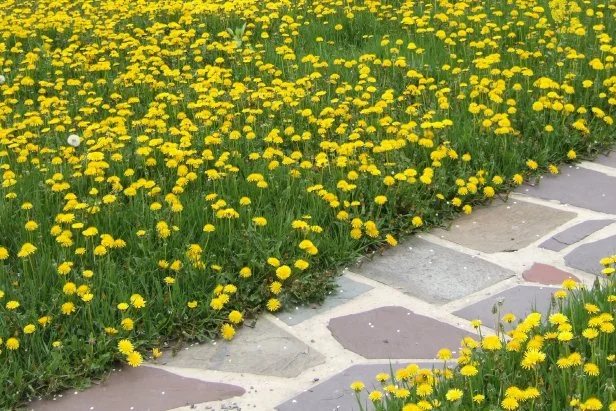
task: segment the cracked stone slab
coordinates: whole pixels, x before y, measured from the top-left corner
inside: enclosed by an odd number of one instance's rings
[[[231,341],[215,341],[210,343],[198,344],[178,352],[176,356],[166,355],[162,361],[168,366],[192,368],[264,375],[283,377],[295,377],[305,370],[324,362],[324,357],[318,352],[271,322],[266,320],[258,320],[253,329],[245,326],[238,330],[235,338]]]
[[[605,154],[603,154],[599,155],[595,161],[596,162],[602,165],[608,166],[609,167],[616,168],[616,151],[612,151],[612,152]]]
[[[283,311],[276,316],[288,325],[296,325],[316,315],[327,311],[339,305],[343,304],[373,288],[372,286],[355,281],[341,275],[337,280],[338,288],[328,295],[323,304],[300,307],[296,307],[296,309],[291,311]]]
[[[380,373],[390,373],[404,367],[408,364],[388,363],[381,364],[362,364],[354,365],[325,381],[292,398],[276,407],[277,411],[322,411],[329,410],[360,411],[355,394],[350,388],[351,383],[359,380],[365,384],[368,391],[375,389],[382,390],[381,382],[376,381],[375,376]],[[422,369],[443,368],[443,362],[415,362]],[[366,402],[370,403],[367,391],[362,391],[359,396],[364,410],[371,409]]]
[[[416,314],[405,308],[397,306],[387,306],[360,313],[333,318],[329,322],[328,327],[336,340],[345,348],[366,358],[377,359],[398,359],[402,358],[433,359],[440,348],[447,347],[454,349],[459,346],[461,339],[471,333],[431,318]]]
[[[616,177],[612,177],[602,173],[588,169],[571,167],[562,169],[560,175],[556,176],[547,175],[540,179],[539,183],[535,186],[525,185],[515,190],[530,196],[548,200],[556,200],[564,204],[568,204],[587,209],[610,214],[616,214]]]
[[[434,230],[433,234],[442,238],[472,249],[488,253],[515,251],[525,247],[576,216],[575,213],[558,210],[548,207],[517,200],[507,202],[497,199],[489,206],[478,208],[471,214],[456,219],[448,230],[440,229]]]
[[[564,280],[572,279],[579,283],[578,278],[572,274],[549,265],[540,263],[534,263],[531,267],[522,274],[523,277],[526,281],[539,283],[547,285],[561,285]]]
[[[600,220],[593,220],[585,221],[567,229],[555,235],[541,244],[539,247],[555,251],[559,251],[573,244],[582,240],[597,231],[612,223],[615,220],[605,219]]]
[[[202,381],[197,379],[185,378],[163,370],[145,366],[135,368],[126,368],[112,373],[107,380],[82,392],[78,392],[74,390],[66,391],[52,399],[33,402],[26,408],[38,411],[61,411],[108,410],[121,411],[138,410],[161,411],[194,404],[225,399],[245,394],[245,389],[234,385]]]
[[[455,312],[453,314],[471,321],[477,319],[481,320],[483,325],[496,329],[498,322],[505,314],[510,313],[514,314],[518,319],[522,319],[532,312],[539,312],[543,314],[547,314],[551,306],[552,293],[559,288],[524,285],[520,285],[488,297],[480,301]],[[498,313],[493,315],[493,308],[500,301],[503,301]],[[517,324],[516,320],[513,324]]]
[[[565,262],[567,266],[578,269],[585,272],[600,276],[603,267],[599,262],[602,258],[616,254],[616,235],[597,241],[581,245],[573,250],[565,256]]]
[[[385,251],[370,261],[363,262],[361,266],[352,268],[352,271],[398,289],[406,293],[431,303],[444,303],[461,298],[513,276],[513,272],[477,257],[467,255],[445,247],[434,244],[420,238],[414,237],[409,240]]]

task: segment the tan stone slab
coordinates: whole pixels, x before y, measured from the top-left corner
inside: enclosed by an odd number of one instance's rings
[[[442,238],[472,249],[488,253],[515,251],[523,248],[575,217],[576,213],[563,211],[548,207],[517,200],[511,200],[507,202],[496,200],[490,205],[476,209],[472,214],[456,219],[448,230],[440,229],[433,230],[433,234]]]

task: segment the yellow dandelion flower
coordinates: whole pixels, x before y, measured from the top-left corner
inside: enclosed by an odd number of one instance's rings
[[[229,321],[235,324],[238,324],[242,322],[243,320],[243,318],[242,313],[236,310],[232,310],[228,315],[228,317]]]
[[[142,355],[139,352],[135,351],[131,351],[126,357],[127,363],[132,367],[137,367],[141,365],[143,361]]]
[[[226,340],[230,340],[234,337],[235,333],[235,330],[233,326],[229,324],[225,323],[221,328],[221,333],[222,337]]]
[[[506,410],[515,410],[519,408],[519,404],[517,400],[515,398],[511,397],[506,397],[508,398],[503,399],[501,403],[501,407]]]
[[[134,351],[134,347],[131,341],[127,339],[123,339],[118,342],[117,347],[119,352],[126,355],[129,354]]]
[[[452,402],[460,400],[463,396],[463,391],[459,389],[449,389],[446,394],[445,396],[448,401]]]
[[[5,343],[7,349],[11,351],[14,351],[20,348],[20,343],[18,339],[13,337],[9,338],[8,338]]]
[[[26,258],[35,253],[37,249],[33,244],[29,243],[24,243],[21,248],[17,255],[20,258]]]
[[[279,310],[281,306],[281,304],[279,300],[275,298],[272,298],[267,301],[266,307],[269,311],[274,312]]]

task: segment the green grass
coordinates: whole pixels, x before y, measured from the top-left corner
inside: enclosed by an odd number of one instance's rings
[[[0,164],[3,172],[0,247],[1,334],[0,406],[11,408],[31,397],[89,383],[118,362],[136,364],[169,341],[233,336],[233,310],[252,318],[262,309],[324,299],[339,268],[366,252],[423,229],[436,226],[513,187],[524,179],[574,157],[585,159],[614,144],[613,114],[616,103],[616,79],[614,72],[615,1],[582,4],[554,2],[343,2],[173,1],[4,1],[0,1],[0,64],[5,77],[0,104]],[[273,257],[293,270],[289,278],[270,263]],[[131,340],[135,353],[117,351],[119,340]],[[38,249],[23,259],[18,253],[27,242]],[[73,149],[66,141],[70,133],[80,136],[81,144]],[[143,308],[129,304],[136,294],[147,302]],[[19,341],[19,349],[7,349],[9,337]],[[57,267],[72,262],[71,270],[60,274]],[[62,314],[66,303],[73,303],[75,312]],[[536,171],[527,168],[529,158],[539,163]],[[26,222],[35,221],[39,228],[28,232]],[[265,217],[267,225],[256,225],[254,217]],[[92,237],[83,233],[91,226],[98,230]],[[377,195],[388,198],[385,204],[374,203]],[[20,303],[17,309],[6,308],[9,300]],[[35,332],[26,335],[23,327],[32,324]],[[499,55],[484,67],[482,58]],[[262,188],[250,177],[260,173]],[[216,226],[213,232],[202,231],[207,223]],[[250,277],[240,275],[245,266],[251,269]],[[226,208],[230,219],[216,214]],[[241,39],[234,36],[247,23]],[[121,325],[129,317],[134,328]],[[46,327],[38,321],[51,315]],[[538,100],[545,108],[532,110]]]

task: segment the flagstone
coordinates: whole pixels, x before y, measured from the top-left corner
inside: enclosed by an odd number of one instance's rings
[[[540,247],[555,251],[559,251],[573,244],[582,240],[597,231],[611,224],[615,220],[605,219],[600,220],[588,220],[571,227],[555,235],[541,244]]]
[[[532,312],[539,312],[546,315],[550,309],[552,293],[559,288],[524,285],[520,285],[488,297],[471,305],[454,312],[453,314],[471,321],[477,319],[481,320],[483,325],[491,328],[496,329],[498,325],[497,321],[501,319],[505,314],[510,313],[514,314],[518,319],[522,319]],[[494,313],[495,306],[497,311]],[[501,304],[499,308],[499,301]]]
[[[292,398],[276,407],[277,411],[323,411],[330,410],[359,411],[360,407],[357,402],[355,393],[349,388],[354,381],[361,381],[365,384],[368,391],[375,389],[381,389],[381,384],[375,380],[375,376],[380,373],[391,374],[391,369],[396,370],[409,364],[393,362],[378,364],[360,364],[354,365],[325,381]],[[417,362],[416,364],[422,368],[443,368],[443,362]],[[368,399],[368,393],[364,390],[359,396],[364,410],[372,408],[366,406]]]
[[[612,151],[612,152],[606,154],[602,154],[597,157],[596,162],[599,164],[601,164],[609,167],[616,168],[616,151]]]
[[[471,214],[456,219],[448,230],[440,229],[434,230],[432,234],[472,249],[488,253],[516,251],[525,247],[576,216],[576,214],[522,201],[515,201],[511,200],[507,202],[498,199],[488,206],[478,208]]]
[[[573,250],[565,256],[565,262],[567,266],[578,269],[585,272],[597,275],[601,275],[601,271],[603,267],[599,262],[602,258],[616,254],[616,235],[614,235],[594,242],[581,245]]]
[[[406,293],[431,303],[443,303],[455,300],[499,282],[514,275],[511,271],[477,257],[462,253],[415,237],[395,247],[385,250],[382,254],[352,269],[354,272],[396,288]]]
[[[402,358],[427,359],[434,359],[439,348],[446,347],[454,349],[459,346],[461,339],[471,333],[434,319],[417,314],[403,307],[395,306],[387,306],[372,310],[331,319],[328,326],[332,334],[341,344],[345,348],[370,359],[398,359]]]
[[[517,191],[531,196],[549,200],[556,200],[562,203],[605,213],[616,214],[616,178],[597,171],[576,167],[562,168],[561,174],[555,176],[547,175],[539,180],[538,184],[534,186],[528,185],[521,186]]]
[[[199,344],[180,351],[174,356],[166,354],[162,362],[169,366],[193,368],[265,375],[284,377],[295,377],[306,370],[324,362],[324,357],[318,352],[268,320],[258,320],[253,328],[246,326],[240,328],[232,341],[219,340],[209,343]]]
[[[572,279],[579,283],[578,278],[572,274],[549,265],[540,263],[536,263],[527,270],[522,275],[526,281],[539,283],[547,285],[561,285],[564,280]]]
[[[323,303],[319,305],[301,306],[294,309],[278,313],[276,316],[289,325],[296,325],[318,314],[324,313],[337,306],[345,303],[373,288],[372,286],[352,280],[344,276],[340,276],[336,281],[338,285],[337,289],[333,291],[331,295],[328,295]]]
[[[244,388],[234,385],[202,381],[197,379],[182,377],[160,369],[144,366],[136,368],[125,368],[111,373],[109,377],[100,384],[96,384],[82,392],[72,390],[66,391],[52,399],[37,401],[30,403],[27,408],[36,411],[82,411],[86,410],[101,411],[127,411],[136,410],[163,411],[183,406],[190,406],[194,404],[225,399],[245,394]]]

